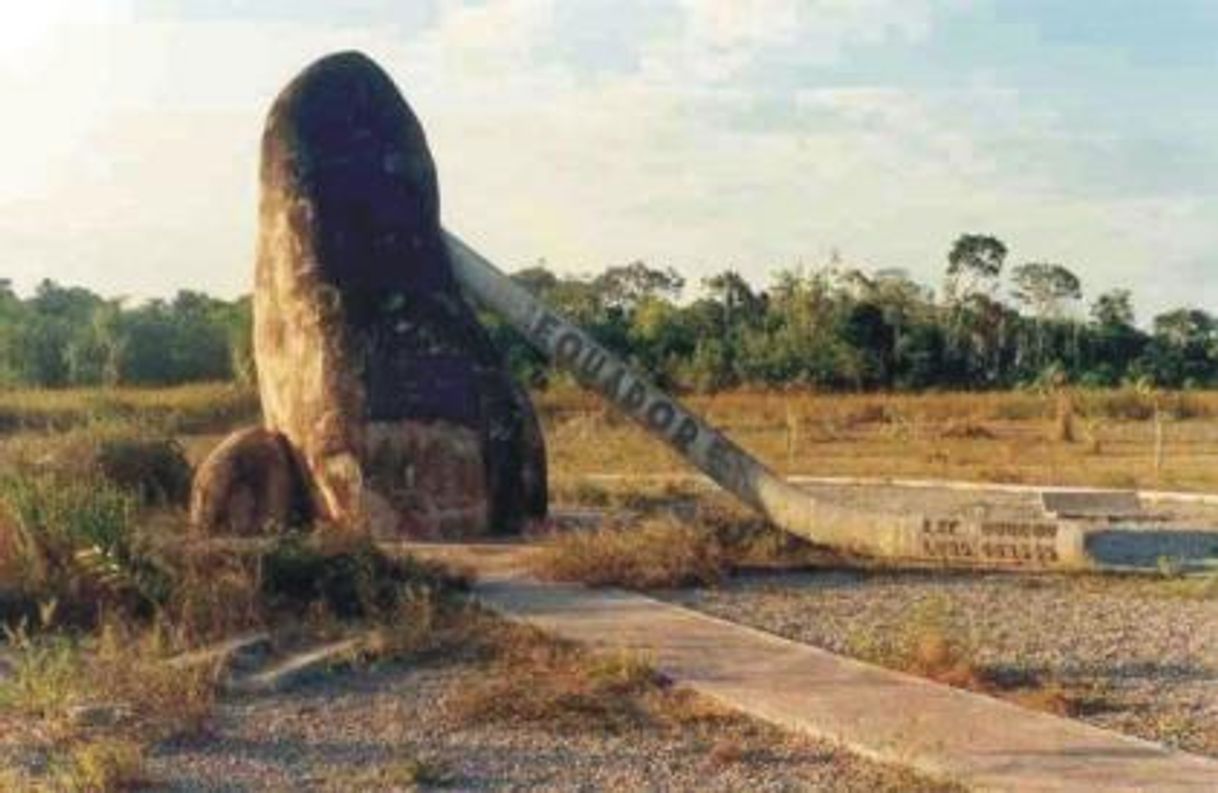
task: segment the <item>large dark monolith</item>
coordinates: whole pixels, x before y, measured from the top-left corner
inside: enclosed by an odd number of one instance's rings
[[[266,429],[283,437],[313,516],[384,537],[447,537],[512,531],[546,512],[545,458],[541,433],[527,395],[511,379],[489,337],[458,290],[441,234],[436,170],[420,124],[388,76],[361,53],[343,53],[324,58],[306,69],[276,98],[262,138],[261,194],[254,308],[254,348]],[[216,506],[229,491],[214,486],[194,511],[197,517],[233,512]],[[263,517],[273,506],[242,511]],[[286,501],[280,487],[274,504]]]

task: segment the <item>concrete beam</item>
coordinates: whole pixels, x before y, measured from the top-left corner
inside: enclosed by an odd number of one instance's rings
[[[594,391],[729,492],[785,530],[819,544],[860,555],[974,568],[991,567],[1018,569],[1074,569],[1088,566],[1081,529],[1063,522],[970,521],[849,509],[816,501],[808,492],[785,480],[680,403],[651,384],[573,323],[539,301],[457,237],[445,232],[453,271],[464,290],[480,303],[502,316],[550,361],[573,374],[586,387]]]

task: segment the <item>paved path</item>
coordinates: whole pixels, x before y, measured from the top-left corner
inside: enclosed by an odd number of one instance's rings
[[[1218,791],[1218,762],[1065,719],[1030,711],[1005,702],[889,671],[740,625],[628,592],[538,583],[512,570],[513,551],[502,546],[483,546],[470,554],[451,549],[442,552],[451,560],[456,555],[483,574],[474,591],[485,604],[508,617],[525,621],[562,637],[596,647],[639,651],[669,678],[750,715],[821,738],[829,738],[865,756],[912,766],[986,791]],[[493,560],[483,566],[478,557]]]

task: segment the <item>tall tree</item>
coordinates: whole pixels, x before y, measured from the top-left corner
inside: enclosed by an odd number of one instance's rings
[[[947,281],[949,297],[954,300],[963,300],[977,292],[991,293],[996,286],[1003,268],[1008,251],[1006,245],[995,236],[971,233],[962,235],[956,239],[948,253]]]
[[[1156,383],[1164,385],[1203,385],[1215,382],[1215,365],[1218,361],[1218,319],[1207,312],[1197,309],[1178,309],[1155,316],[1153,323],[1154,333],[1146,352],[1146,368],[1150,368]]]
[[[754,325],[764,312],[765,302],[763,297],[755,293],[746,280],[737,271],[729,269],[710,277],[703,279],[703,286],[722,307],[722,312],[725,329],[730,328],[737,323],[742,322],[747,325]]]
[[[679,298],[685,284],[685,279],[671,267],[662,269],[651,268],[639,260],[626,265],[610,267],[592,281],[595,287],[600,293],[606,305],[629,311],[648,298],[658,297],[672,299]]]
[[[1094,321],[1101,326],[1109,327],[1134,325],[1135,315],[1130,291],[1126,289],[1114,289],[1099,295],[1091,307],[1091,315]]]
[[[1135,313],[1130,292],[1125,289],[1115,289],[1102,294],[1092,303],[1091,310],[1092,326],[1089,344],[1087,370],[1084,375],[1086,381],[1094,385],[1109,386],[1117,385],[1123,376],[1128,374],[1131,366],[1143,352],[1148,341],[1147,336],[1134,325]]]
[[[1077,276],[1066,267],[1055,263],[1033,262],[1020,265],[1013,272],[1014,298],[1021,304],[1031,309],[1036,317],[1037,368],[1042,368],[1046,365],[1045,344],[1047,326],[1050,320],[1060,320],[1067,304],[1082,299],[1081,283]],[[1069,338],[1072,356],[1076,365],[1079,355],[1079,348],[1076,323],[1071,323]]]
[[[1082,299],[1081,282],[1075,274],[1061,264],[1034,262],[1020,265],[1013,271],[1014,296],[1018,302],[1031,308],[1039,319],[1059,318],[1067,302]]]
[[[999,347],[1005,327],[993,319],[999,315],[992,299],[1000,278],[1008,252],[1006,245],[995,236],[970,232],[957,238],[949,249],[945,294],[949,307],[947,333],[949,366],[958,378],[970,383],[975,379],[988,381],[992,351]]]

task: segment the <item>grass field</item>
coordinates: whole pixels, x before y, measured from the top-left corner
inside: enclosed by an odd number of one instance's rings
[[[687,404],[773,468],[791,474],[945,478],[981,481],[1218,491],[1218,391],[1173,392],[1151,395],[1130,390],[1078,391],[1071,397],[1070,439],[1063,439],[1058,396],[1031,392],[894,394],[822,394],[744,391],[686,398]],[[23,444],[43,447],[49,433],[58,437],[105,434],[169,435],[184,443],[196,459],[225,431],[258,420],[257,394],[225,384],[203,384],[167,389],[0,391],[0,464]],[[675,473],[689,471],[686,463],[591,394],[567,387],[533,395],[545,428],[551,467],[557,480],[592,473]]]
[[[1218,392],[1169,393],[1155,397],[1130,391],[1078,392],[1072,399],[1070,439],[1063,439],[1058,396],[1029,393],[946,393],[911,395],[818,395],[799,393],[737,392],[688,398],[687,404],[773,468],[788,474],[938,478],[1000,482],[1218,491]],[[540,396],[552,469],[558,479],[592,473],[674,473],[688,470],[688,465],[627,421],[605,409],[593,396],[572,392]]]
[[[261,625],[327,636],[371,621],[414,631],[389,644],[399,656],[458,624],[417,614],[449,614],[453,596],[435,571],[389,567],[376,553],[341,540],[305,549],[290,538],[279,540],[256,560],[166,556],[163,543],[187,532],[184,507],[191,466],[230,429],[258,421],[257,395],[222,383],[179,388],[0,392],[0,623],[7,624],[8,663],[0,653],[0,734],[33,736],[33,761],[16,762],[0,737],[0,785],[37,782],[47,789],[123,789],[141,779],[149,749],[168,736],[201,735],[216,703],[215,680],[207,675],[166,677],[164,658]],[[919,477],[1218,490],[1218,391],[1161,395],[1112,391],[1076,393],[1065,411],[1062,396],[1035,394],[828,395],[742,392],[691,397],[689,405],[771,466],[789,473]],[[662,511],[677,490],[661,482],[627,482],[610,494],[590,486],[581,477],[592,473],[653,474],[689,472],[685,462],[590,395],[568,388],[534,395],[546,434],[555,502],[623,505],[647,514],[644,524],[558,545],[548,576],[588,579],[588,571],[642,586],[717,585],[741,565],[795,558],[786,537],[771,531],[720,494],[702,499],[692,528]],[[106,731],[83,724],[77,710],[100,697],[122,702],[135,716]],[[300,588],[299,581],[324,581],[322,588]]]
[[[258,400],[255,391],[224,383],[205,383],[168,388],[55,389],[0,390],[0,436],[23,432],[51,432],[98,425],[129,425],[144,431],[159,431],[171,434],[194,433],[224,429],[253,418],[258,413]]]

